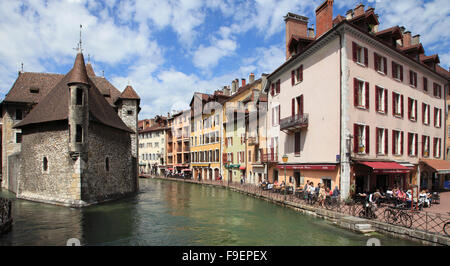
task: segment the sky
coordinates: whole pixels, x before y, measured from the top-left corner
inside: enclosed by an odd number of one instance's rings
[[[85,60],[89,58],[97,75],[103,75],[122,92],[129,83],[141,97],[141,109],[139,119],[150,118],[158,114],[166,115],[170,111],[187,109],[194,91],[210,93],[227,85],[237,78],[247,78],[253,72],[258,79],[262,73],[270,73],[285,61],[285,27],[283,16],[290,12],[309,17],[309,26],[315,23],[315,10],[324,0],[265,0],[243,1],[223,0],[99,0],[31,0],[27,1],[9,0],[0,0],[0,100],[4,98],[16,79],[22,63],[24,72],[67,73],[72,67],[76,53],[75,49],[80,37],[80,23]],[[333,17],[339,14],[345,16],[346,11],[355,7],[359,3],[375,8],[375,13],[379,14],[380,30],[396,25],[403,26],[414,35],[419,34],[426,54],[439,54],[441,65],[447,69],[450,65],[450,6],[447,0],[382,0],[352,1],[334,0]]]

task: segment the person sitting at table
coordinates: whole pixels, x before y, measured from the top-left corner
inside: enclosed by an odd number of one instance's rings
[[[340,196],[340,192],[337,185],[336,187],[335,185],[335,189],[333,191],[332,196],[337,198],[338,197]]]
[[[332,190],[331,192],[330,188],[326,187],[325,190],[327,196],[332,196]]]

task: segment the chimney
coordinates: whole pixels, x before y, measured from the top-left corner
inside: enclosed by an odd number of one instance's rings
[[[364,14],[364,6],[361,2],[354,10],[354,17],[357,17],[363,14]]]
[[[314,28],[308,28],[308,37],[311,38],[315,38]]]
[[[418,34],[414,36],[413,36],[411,40],[411,45],[416,45],[420,43],[420,35]]]
[[[242,86],[243,88],[246,84],[246,79],[242,78],[241,80],[242,82]]]
[[[227,96],[230,96],[230,88],[228,86],[224,86],[223,89],[223,94]]]
[[[346,14],[346,19],[349,20],[353,18],[353,10],[351,9],[347,11]]]
[[[249,76],[249,82],[250,84],[254,82],[255,81],[255,77],[254,73],[251,73]]]
[[[234,80],[232,81],[231,90],[231,94],[234,94],[236,91],[236,80]]]
[[[303,16],[288,12],[286,16],[284,16],[284,20],[286,25],[286,59],[290,58],[291,54],[290,54],[288,45],[292,35],[296,35],[300,37],[307,37],[307,30],[308,18]]]
[[[333,12],[333,0],[326,0],[315,10],[316,16],[316,34],[317,38],[318,38],[326,32],[332,28]]]
[[[403,47],[407,47],[411,46],[411,32],[409,31],[407,31],[403,33]]]

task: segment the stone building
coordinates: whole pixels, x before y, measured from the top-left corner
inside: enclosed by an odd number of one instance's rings
[[[73,67],[66,75],[39,73],[21,73],[1,104],[3,122],[2,137],[3,173],[2,187],[14,192],[18,198],[67,206],[80,207],[118,198],[134,193],[138,190],[137,148],[137,121],[140,99],[130,85],[121,93],[103,77],[96,76],[90,64],[85,65],[83,54],[78,53]]]

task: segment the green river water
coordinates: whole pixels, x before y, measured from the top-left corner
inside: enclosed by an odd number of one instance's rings
[[[81,209],[69,208],[14,199],[14,195],[4,190],[0,192],[0,196],[13,198],[13,216],[14,222],[12,231],[0,237],[0,245],[65,245],[69,238],[78,238],[82,245],[158,245],[168,246],[223,245],[254,245],[258,246],[273,245],[293,245],[298,246],[317,245],[348,246],[364,246],[369,238],[376,237],[381,241],[381,245],[418,245],[414,242],[396,239],[379,234],[367,236],[342,229],[327,221],[304,215],[291,209],[275,205],[268,202],[224,189],[193,184],[153,179],[140,179],[140,193],[131,198]]]

